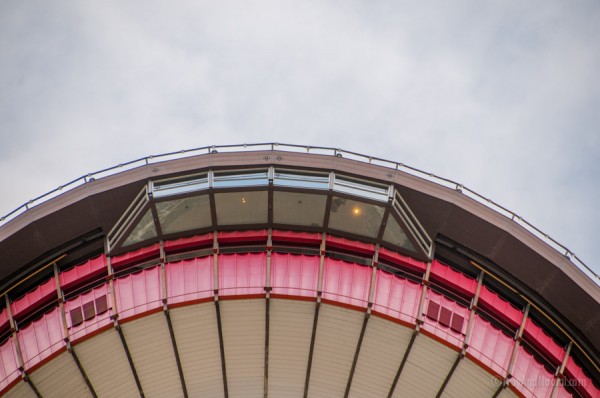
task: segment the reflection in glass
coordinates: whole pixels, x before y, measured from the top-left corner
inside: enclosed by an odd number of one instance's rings
[[[414,247],[401,227],[394,217],[390,214],[388,218],[387,224],[384,232],[383,239],[384,241],[396,246],[404,248],[411,251],[415,251]]]
[[[384,211],[384,207],[365,203],[349,199],[333,196],[332,201],[329,224],[330,228],[373,238],[377,237],[381,224]]]
[[[201,174],[203,175],[188,176],[181,178],[172,179],[154,182],[152,185],[152,192],[154,197],[157,198],[192,192],[208,188],[208,179],[207,174]]]
[[[241,187],[250,186],[261,186],[268,185],[268,174],[266,170],[260,170],[262,171],[248,172],[237,172],[215,173],[213,180],[213,187],[216,188]]]
[[[384,202],[388,202],[388,191],[389,187],[385,185],[380,185],[368,184],[362,181],[336,175],[334,181],[334,191],[337,191],[359,196]]]
[[[323,223],[327,198],[325,195],[320,195],[303,193],[289,192],[274,192],[273,222],[279,224],[283,224],[309,226],[321,227]]]
[[[168,234],[207,227],[212,225],[209,197],[206,194],[201,196],[191,197],[182,199],[156,203],[157,212],[163,234]]]
[[[142,218],[126,240],[123,244],[123,246],[127,246],[153,238],[157,236],[156,230],[152,214],[150,210],[147,210],[146,214]]]
[[[326,174],[304,174],[275,170],[274,186],[282,186],[302,188],[321,189],[329,189],[329,176]]]
[[[256,224],[265,224],[268,220],[268,195],[266,191],[254,191],[251,192],[215,193],[215,201],[218,225]]]

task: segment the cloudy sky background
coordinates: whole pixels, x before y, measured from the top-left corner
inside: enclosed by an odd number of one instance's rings
[[[503,1],[381,1],[250,1],[108,2],[2,2],[0,8],[0,212],[2,216],[26,201],[86,173],[150,154],[214,144],[263,142],[270,141],[339,147],[409,164],[461,182],[518,213],[571,249],[598,273],[600,268],[596,249],[600,229],[600,81],[600,3],[594,0]]]

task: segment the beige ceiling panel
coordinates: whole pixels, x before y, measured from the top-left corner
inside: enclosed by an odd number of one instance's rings
[[[21,381],[11,389],[5,396],[7,398],[37,398],[30,386],[23,381]]]
[[[495,382],[498,381],[491,374],[487,372],[467,358],[463,358],[460,362],[448,383],[444,391],[443,397],[455,398],[472,397],[492,397],[498,386]]]
[[[64,351],[51,361],[35,371],[29,376],[41,395],[46,398],[81,397],[90,397],[92,396],[75,362],[70,353]]]

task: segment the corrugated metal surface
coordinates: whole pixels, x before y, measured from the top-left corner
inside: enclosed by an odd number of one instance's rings
[[[410,340],[413,330],[381,318],[371,317],[368,322],[354,376],[350,392],[350,397],[358,397],[377,396],[386,397],[389,391],[403,356]]]
[[[394,393],[393,398],[406,397],[410,398],[417,397],[435,397],[452,366],[458,354],[457,352],[420,333],[416,338]]]
[[[481,368],[472,361],[464,357],[460,362],[452,376],[444,391],[443,397],[455,398],[474,397],[492,397],[494,393],[497,389],[499,380]]]
[[[514,392],[507,388],[506,388],[499,394],[498,398],[520,398]]]
[[[296,301],[279,299],[272,299],[270,306],[270,332],[269,355],[269,397],[301,397],[303,393],[314,317],[315,302]]]
[[[309,389],[309,397],[341,397],[344,393],[364,318],[364,313],[329,305],[323,304],[320,310],[314,350]]]
[[[94,337],[79,344],[74,347],[76,353],[86,373],[99,397],[139,397],[138,390],[125,353],[116,330],[110,329]]]
[[[170,311],[174,332],[177,342],[188,393],[190,397],[220,397],[224,396],[218,333],[215,305],[213,302],[177,308]]]
[[[263,397],[264,387],[264,351],[265,329],[265,299],[253,299],[251,300],[236,300],[224,301],[220,302],[222,322],[229,394],[230,398],[241,397],[245,398],[256,397]]]
[[[8,398],[36,398],[36,396],[32,389],[23,381],[21,381],[8,392],[5,397]]]
[[[83,397],[92,397],[70,353],[64,352],[50,362],[44,365],[30,376],[31,379],[42,396],[46,398]]]
[[[161,312],[122,325],[123,332],[126,340],[142,386],[146,397],[179,397],[183,395],[175,358],[165,316]]]

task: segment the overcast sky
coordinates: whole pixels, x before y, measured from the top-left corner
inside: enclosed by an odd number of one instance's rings
[[[1,2],[0,9],[0,212],[2,216],[26,201],[86,173],[146,155],[213,144],[242,143],[273,141],[338,147],[403,162],[461,182],[524,216],[577,254],[599,273],[600,267],[596,249],[600,233],[600,68],[600,4],[597,0],[495,1],[225,1]]]

